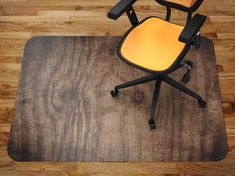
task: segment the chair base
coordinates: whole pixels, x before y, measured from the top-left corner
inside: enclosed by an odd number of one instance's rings
[[[191,96],[192,97],[197,99],[199,107],[204,108],[206,105],[206,103],[201,96],[179,83],[170,77],[168,76],[161,76],[153,74],[151,74],[128,82],[115,86],[114,90],[113,90],[110,92],[112,96],[112,97],[116,97],[118,95],[119,91],[119,89],[121,89],[137,85],[152,81],[155,81],[155,86],[153,95],[151,108],[149,120],[148,122],[151,130],[156,129],[155,119],[155,115],[158,99],[161,85],[162,81],[183,92]]]

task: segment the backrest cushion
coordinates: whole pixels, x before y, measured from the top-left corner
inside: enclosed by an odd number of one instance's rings
[[[193,4],[198,0],[163,0],[166,1],[171,2],[182,5],[186,7],[190,7],[194,5]]]

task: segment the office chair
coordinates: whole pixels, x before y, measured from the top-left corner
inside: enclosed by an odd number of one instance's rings
[[[206,20],[206,16],[197,14],[192,17],[192,13],[197,10],[204,0],[155,0],[160,4],[166,7],[167,12],[165,20],[154,16],[145,18],[145,19],[139,22],[133,7],[133,4],[138,0],[120,0],[109,12],[107,17],[116,20],[125,12],[127,15],[132,26],[125,34],[118,45],[117,54],[127,64],[150,74],[141,78],[115,86],[113,90],[110,92],[113,97],[116,97],[121,89],[155,80],[155,87],[153,95],[149,121],[148,122],[151,129],[156,129],[155,118],[155,113],[161,85],[162,81],[163,81],[185,93],[197,99],[199,107],[204,108],[206,104],[202,97],[170,77],[167,75],[183,67],[188,68],[182,79],[182,83],[187,83],[190,78],[190,71],[193,65],[193,62],[189,60],[184,60],[184,57],[189,50],[191,45],[194,45],[197,50],[200,46],[200,29]],[[187,21],[185,26],[181,26],[170,22],[171,12],[172,7],[187,13]]]

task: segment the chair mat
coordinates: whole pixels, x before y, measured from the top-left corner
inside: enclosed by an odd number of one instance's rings
[[[207,107],[203,109],[198,107],[196,100],[170,86],[163,83],[160,92],[156,121],[157,129],[150,131],[148,124],[151,101],[153,93],[154,82],[144,84],[121,90],[115,99],[110,96],[110,91],[115,85],[144,76],[145,73],[126,64],[117,57],[115,53],[120,37],[83,37],[34,37],[26,43],[15,107],[15,111],[9,139],[8,152],[11,158],[18,161],[166,161],[217,161],[222,159],[226,156],[228,148],[220,95],[218,75],[216,67],[213,43],[206,38],[202,38],[202,46],[198,51],[192,47],[186,57],[191,59],[194,63],[190,81],[186,86],[201,95],[207,102]],[[184,70],[182,68],[169,76],[180,82]]]

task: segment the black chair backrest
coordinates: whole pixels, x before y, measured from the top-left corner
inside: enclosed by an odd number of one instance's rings
[[[197,10],[200,6],[202,4],[203,0],[192,0],[194,1],[189,0],[190,1],[193,3],[189,6],[186,6],[178,1],[176,0],[154,0],[160,4],[169,8],[174,8],[188,13],[192,13]],[[184,0],[186,1],[188,1],[186,0]]]

